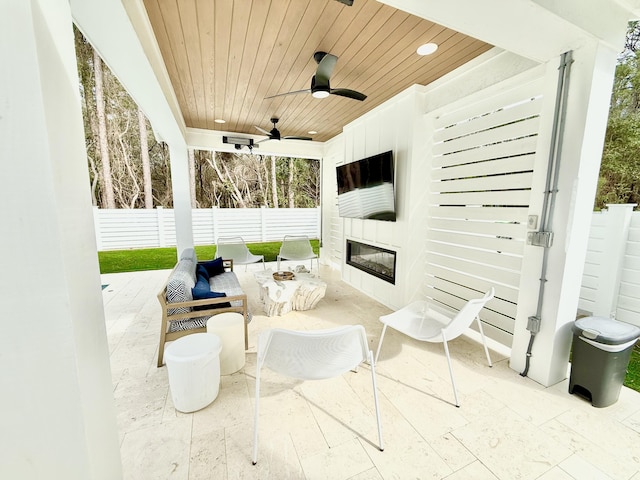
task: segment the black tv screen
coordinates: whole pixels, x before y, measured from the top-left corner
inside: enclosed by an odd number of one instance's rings
[[[392,151],[389,151],[336,167],[338,194],[339,217],[392,221],[396,221],[394,186],[394,165]]]

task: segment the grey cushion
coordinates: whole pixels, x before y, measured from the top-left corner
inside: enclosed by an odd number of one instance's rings
[[[191,289],[195,286],[195,263],[188,259],[182,259],[178,264],[172,273],[167,285],[166,292],[167,302],[168,304],[193,300]],[[192,311],[190,307],[180,307],[176,308],[168,308],[167,313],[171,315],[182,313],[188,313]]]

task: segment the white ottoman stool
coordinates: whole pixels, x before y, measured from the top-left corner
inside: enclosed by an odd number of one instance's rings
[[[242,368],[245,364],[244,325],[244,317],[242,314],[233,312],[227,312],[215,315],[207,321],[207,333],[215,334],[220,337],[222,344],[222,350],[220,354],[220,367],[221,375],[228,375],[236,372]]]
[[[202,409],[214,401],[219,392],[220,382],[220,363],[221,339],[215,335],[204,333],[197,333],[181,337],[169,344],[165,352],[165,356],[169,380],[170,390],[175,408],[180,411],[187,413]]]

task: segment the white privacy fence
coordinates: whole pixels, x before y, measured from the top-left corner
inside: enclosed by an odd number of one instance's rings
[[[224,208],[194,209],[192,215],[194,242],[197,246],[215,244],[218,237],[229,236],[241,236],[247,242],[281,241],[285,235],[306,235],[311,238],[320,238],[321,213],[320,208],[284,208],[273,209],[263,208],[228,209]],[[138,248],[148,248],[176,246],[176,237],[174,215],[173,209],[158,208],[154,209],[94,209],[94,219],[98,251]]]
[[[612,316],[619,320],[640,326],[640,212],[633,212],[634,204],[629,205],[608,205],[608,210],[593,214],[579,302],[579,308],[583,311],[594,315],[607,317]]]

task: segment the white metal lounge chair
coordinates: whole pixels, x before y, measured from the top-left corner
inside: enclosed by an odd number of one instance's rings
[[[455,405],[459,408],[459,403],[448,346],[448,342],[460,336],[471,324],[476,318],[481,336],[487,360],[490,367],[492,366],[491,360],[480,320],[479,313],[484,306],[494,295],[494,288],[492,287],[482,298],[469,300],[455,316],[451,317],[435,309],[427,301],[416,301],[393,313],[380,317],[380,321],[384,324],[376,355],[376,363],[379,356],[384,337],[387,327],[390,327],[416,340],[435,343],[443,343],[455,399]]]
[[[258,449],[258,425],[261,370],[263,366],[283,375],[303,380],[317,380],[335,377],[354,369],[364,362],[369,362],[371,369],[372,385],[378,430],[379,450],[384,450],[381,428],[373,353],[369,350],[365,330],[361,325],[349,325],[332,329],[301,332],[282,329],[273,329],[265,331],[259,336],[258,343],[256,373],[256,389],[253,450],[252,463],[256,465]]]
[[[262,261],[264,270],[264,255],[255,255],[250,252],[242,237],[237,236],[235,237],[220,237],[217,239],[216,250],[216,257],[220,257],[224,259],[232,259],[235,264],[244,264],[246,269],[248,264]]]
[[[312,271],[313,259],[315,259],[319,270],[318,257],[313,251],[309,238],[306,236],[286,235],[283,240],[279,253],[277,256],[277,269],[280,270],[280,260],[305,260],[310,259],[311,263],[311,269]]]

